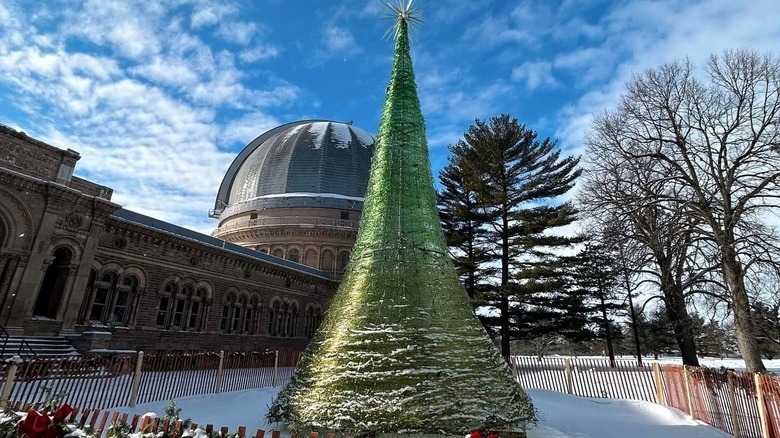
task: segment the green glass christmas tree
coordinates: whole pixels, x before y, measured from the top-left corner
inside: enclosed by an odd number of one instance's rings
[[[395,17],[395,49],[390,83],[382,113],[359,233],[347,271],[323,322],[304,355],[294,375],[270,408],[269,420],[285,423],[292,430],[333,429],[356,433],[361,431],[452,434],[475,428],[518,430],[534,417],[530,400],[516,382],[475,315],[449,257],[438,215],[426,141],[425,126],[418,99],[409,46],[409,26],[419,21],[410,0],[406,5],[391,6]]]

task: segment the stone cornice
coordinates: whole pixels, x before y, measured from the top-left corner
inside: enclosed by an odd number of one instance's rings
[[[187,273],[200,278],[205,273],[210,277],[227,281],[239,288],[245,288],[249,290],[259,290],[264,296],[268,295],[283,294],[290,296],[295,295],[308,300],[324,298],[328,300],[328,293],[319,294],[315,292],[289,288],[283,286],[258,282],[254,279],[243,278],[239,275],[233,275],[222,273],[207,269],[191,266],[185,263],[179,263],[153,256],[134,254],[111,248],[99,247],[100,260],[119,259],[136,263],[142,266],[154,265],[180,273]],[[327,286],[331,287],[334,293],[337,285],[331,281]]]
[[[65,155],[77,159],[81,158],[77,152],[70,149],[64,150],[44,142],[28,136],[25,132],[15,130],[5,125],[0,124],[0,133],[10,136],[31,144],[52,150]]]
[[[0,167],[0,184],[7,186],[11,186],[34,191],[42,192],[46,191],[47,181],[37,178],[6,168]]]
[[[233,264],[237,269],[255,271],[288,279],[306,284],[332,285],[333,281],[329,279],[303,273],[281,266],[271,264],[224,249],[216,247],[181,236],[174,235],[160,230],[115,217],[110,216],[106,222],[106,231],[121,237],[129,237],[184,253],[190,256],[214,262],[222,261]],[[120,254],[128,254],[120,250]]]

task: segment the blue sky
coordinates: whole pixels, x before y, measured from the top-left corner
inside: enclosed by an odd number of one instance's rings
[[[76,174],[114,188],[114,200],[127,208],[203,232],[210,232],[217,223],[207,217],[225,170],[240,150],[254,138],[278,124],[310,117],[348,121],[370,132],[376,131],[392,58],[392,41],[382,37],[390,23],[382,18],[387,11],[379,0],[259,0],[251,1],[161,0],[26,1],[0,0],[0,122],[61,148],[75,149],[82,155]],[[473,121],[507,112],[541,134],[557,139],[565,152],[578,155],[592,115],[615,105],[630,74],[687,56],[701,66],[712,52],[747,47],[763,53],[780,47],[780,21],[775,0],[646,0],[510,1],[420,0],[424,24],[414,31],[412,48],[419,94],[423,106],[434,173],[447,162],[447,145],[455,142]]]

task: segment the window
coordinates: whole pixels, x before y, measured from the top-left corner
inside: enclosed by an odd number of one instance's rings
[[[338,269],[343,271],[346,267],[348,263],[349,259],[349,253],[345,251],[339,254],[338,263]]]
[[[252,315],[253,309],[248,307],[245,311],[244,326],[242,332],[247,334],[251,334],[252,320]]]
[[[278,318],[277,321],[278,323],[276,329],[276,334],[280,336],[287,336],[287,329],[289,322],[289,303],[285,302],[282,306],[281,314],[281,318]]]
[[[136,290],[138,282],[137,278],[134,276],[128,276],[123,280],[121,285],[117,286],[116,297],[114,303],[111,319],[111,322],[118,324],[125,324],[129,313],[128,310],[130,303],[131,297]]]
[[[281,248],[277,248],[272,251],[272,255],[278,257],[282,258],[284,257],[284,253],[282,249]]]
[[[250,220],[255,219],[257,219],[258,215],[257,213],[250,213]]]
[[[341,220],[349,220],[349,217],[350,215],[348,211],[341,211]]]
[[[161,297],[160,300],[156,320],[156,326],[165,326],[168,312],[168,308],[170,300],[170,297]]]
[[[137,294],[140,281],[136,275],[129,275],[119,281],[119,275],[115,272],[106,272],[99,276],[96,270],[92,270],[86,296],[89,303],[84,314],[86,320],[104,324],[127,325],[133,312],[131,308],[134,302],[134,298]]]
[[[249,334],[255,334],[255,324],[254,315],[259,312],[259,307],[258,305],[259,301],[257,297],[253,296],[250,300],[249,305],[246,309],[246,313],[245,314],[243,332]]]
[[[171,305],[174,301],[178,293],[178,288],[177,284],[173,282],[168,282],[165,286],[162,297],[160,299],[156,320],[156,325],[160,327],[170,327],[171,322],[169,316],[171,308]]]
[[[89,313],[89,321],[105,322],[107,312],[106,312],[115,289],[117,277],[114,273],[105,273],[95,285],[96,289],[94,298]]]
[[[279,301],[274,301],[269,308],[269,319],[268,334],[272,336],[276,336],[279,332],[279,322],[281,319],[281,305]]]
[[[334,253],[331,251],[324,251],[322,254],[322,260],[320,269],[326,271],[332,271],[334,268]]]
[[[199,329],[199,325],[200,301],[194,301],[191,303],[189,319],[187,325],[187,329],[197,330]]]
[[[225,331],[226,331],[227,327],[227,324],[229,316],[230,307],[225,305],[222,309],[221,317],[220,322],[220,330]]]
[[[233,315],[232,332],[240,332],[240,328],[242,327],[242,321],[246,307],[247,301],[247,297],[242,295],[238,301],[238,306],[233,309]]]
[[[235,309],[234,307],[235,303],[235,296],[233,293],[229,293],[225,298],[223,302],[221,317],[220,322],[220,330],[227,332],[232,332],[232,325],[231,316]]]
[[[171,326],[177,328],[181,328],[184,314],[186,305],[186,300],[181,297],[175,300],[175,304],[174,308],[173,319]]]
[[[306,311],[305,330],[304,334],[307,338],[311,338],[314,334],[319,326],[320,321],[321,317],[321,309],[314,306],[309,306]]]
[[[300,253],[298,249],[289,249],[287,259],[294,262],[298,263],[300,259]]]
[[[198,288],[192,296],[190,304],[188,320],[186,328],[190,330],[201,330],[201,316],[203,304],[203,301],[207,295],[207,292],[205,288]]]
[[[293,304],[290,307],[290,311],[287,320],[286,335],[289,337],[295,337],[297,333],[296,332],[297,321],[298,315],[298,310],[297,305]]]

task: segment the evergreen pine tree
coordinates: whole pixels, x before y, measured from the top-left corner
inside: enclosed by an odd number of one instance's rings
[[[553,272],[560,261],[552,250],[569,245],[578,239],[553,234],[550,230],[573,223],[577,213],[570,203],[556,203],[555,198],[569,191],[580,172],[577,168],[579,158],[563,157],[551,139],[537,140],[537,133],[526,128],[508,114],[492,118],[489,122],[476,120],[457,144],[451,146],[450,166],[460,174],[466,190],[474,193],[478,211],[485,222],[483,241],[487,260],[480,272],[480,276],[496,280],[486,284],[483,296],[486,306],[495,310],[487,313],[482,322],[497,329],[500,334],[502,355],[510,356],[510,339],[523,336],[518,327],[528,326],[526,302],[562,287],[558,280],[547,274]],[[466,221],[465,217],[456,216],[455,220]]]
[[[450,253],[469,297],[474,298],[480,286],[479,281],[481,271],[488,258],[483,248],[483,227],[485,220],[477,207],[476,195],[464,182],[464,176],[459,166],[449,164],[439,173],[439,181],[443,188],[437,195],[437,201],[443,229]]]
[[[588,243],[576,257],[576,263],[574,269],[574,281],[579,294],[589,297],[594,321],[599,325],[598,337],[604,339],[611,365],[615,367],[615,345],[614,340],[616,333],[613,332],[611,317],[619,310],[623,310],[623,305],[617,300],[616,291],[618,273],[615,267],[616,263],[614,258],[605,245]]]

